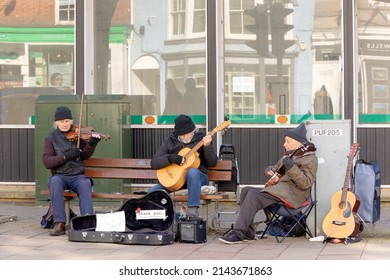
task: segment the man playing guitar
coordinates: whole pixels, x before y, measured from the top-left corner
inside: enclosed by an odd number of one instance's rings
[[[175,124],[174,131],[164,141],[151,160],[151,168],[156,169],[163,170],[168,167],[174,168],[180,171],[180,167],[185,167],[187,158],[179,152],[185,149],[190,149],[197,145],[200,147],[197,151],[195,157],[199,157],[199,167],[189,167],[188,171],[184,175],[184,185],[179,184],[178,188],[184,187],[188,189],[188,203],[187,218],[195,219],[199,216],[200,196],[202,189],[208,188],[208,175],[207,177],[208,167],[216,166],[218,158],[212,144],[212,138],[210,134],[206,134],[197,130],[195,124],[189,116],[185,115],[179,115],[175,120]],[[159,189],[164,189],[169,192],[177,190],[178,189],[170,189],[162,184],[162,180],[159,178],[159,183],[149,189],[149,192]],[[174,172],[168,171],[168,173],[162,172],[163,175],[167,177]]]

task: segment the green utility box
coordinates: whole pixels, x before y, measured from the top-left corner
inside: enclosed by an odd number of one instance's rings
[[[96,132],[107,136],[108,140],[102,139],[98,144],[93,157],[131,158],[130,104],[129,95],[85,95],[82,110],[81,128],[92,127]],[[48,180],[51,175],[49,170],[43,165],[42,159],[44,140],[47,135],[54,130],[54,115],[55,111],[58,106],[68,106],[72,112],[74,124],[79,125],[80,121],[81,96],[75,95],[68,96],[50,95],[37,97],[35,105],[35,129],[36,195],[36,200],[37,204],[42,204],[48,200],[48,197],[40,194],[41,190],[46,189]],[[94,192],[104,192],[108,193],[117,192],[124,192],[124,184],[123,180],[115,179],[94,179]],[[100,205],[115,205],[120,202],[99,200],[94,200],[94,205],[97,202],[106,202]]]

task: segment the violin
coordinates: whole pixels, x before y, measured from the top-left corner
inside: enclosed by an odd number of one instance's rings
[[[274,172],[274,173],[268,181],[266,182],[265,187],[266,188],[270,186],[274,185],[278,182],[281,177],[285,175],[286,171],[285,165],[281,163],[279,167],[276,169],[271,170]],[[285,157],[293,158],[296,154],[302,153],[307,150],[309,146],[307,145],[303,145],[303,146],[297,149],[288,155],[285,155]]]
[[[112,137],[111,136],[107,134],[103,134],[95,131],[92,127],[82,127],[80,132],[79,127],[79,126],[75,124],[72,124],[70,129],[67,133],[66,131],[66,138],[71,141],[75,141],[78,140],[80,133],[80,138],[84,140],[89,141],[93,134],[97,134],[106,140],[110,139]]]

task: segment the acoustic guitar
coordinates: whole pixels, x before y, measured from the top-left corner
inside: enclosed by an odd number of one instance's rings
[[[182,165],[172,164],[158,170],[157,171],[157,177],[159,181],[164,187],[173,192],[178,190],[184,185],[187,172],[191,168],[198,168],[200,165],[199,153],[197,151],[204,145],[203,141],[199,141],[192,149],[188,148],[183,148],[178,154],[184,158],[185,160]],[[208,134],[212,136],[217,132],[225,129],[231,124],[231,120],[226,120],[219,125],[210,132]]]
[[[351,190],[350,192],[349,186],[351,175],[352,162],[357,153],[359,147],[359,143],[354,143],[351,147],[348,159],[348,163],[344,183],[342,190],[338,191],[332,196],[331,203],[331,208],[329,212],[325,217],[322,226],[324,232],[328,237],[337,238],[347,238],[357,233],[359,229],[359,224],[356,217],[356,213],[360,205],[360,201],[359,200]]]

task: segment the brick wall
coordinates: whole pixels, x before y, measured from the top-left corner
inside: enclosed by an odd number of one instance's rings
[[[5,27],[10,26],[17,26],[21,27],[25,26],[34,27],[42,27],[53,26],[55,23],[55,0],[16,0],[16,5],[13,11],[7,16],[5,15],[3,7],[8,1],[0,1],[0,18],[1,26]]]
[[[55,25],[55,0],[16,0],[16,5],[14,9],[10,14],[6,16],[4,10],[6,4],[11,0],[0,1],[0,18],[1,26],[6,27],[46,27]],[[116,9],[116,11],[112,20],[112,25],[130,25],[130,0],[119,0]]]

